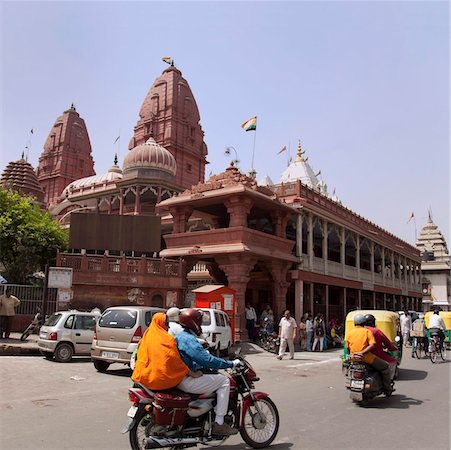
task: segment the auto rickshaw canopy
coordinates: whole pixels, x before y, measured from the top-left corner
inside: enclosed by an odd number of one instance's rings
[[[345,340],[347,340],[348,333],[355,327],[354,322],[354,317],[358,314],[366,315],[367,314],[372,314],[376,319],[376,327],[382,331],[387,337],[391,342],[395,343],[395,338],[400,332],[400,320],[399,315],[397,312],[385,310],[354,310],[347,314],[345,324]]]

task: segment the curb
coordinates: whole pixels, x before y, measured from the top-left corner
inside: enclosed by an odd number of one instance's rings
[[[5,344],[1,344],[0,347],[0,356],[9,356],[32,355],[40,355],[39,347],[35,346],[21,346]]]

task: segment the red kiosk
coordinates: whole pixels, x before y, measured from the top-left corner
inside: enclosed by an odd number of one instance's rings
[[[235,329],[236,291],[224,285],[205,285],[191,291],[195,294],[195,308],[209,308],[221,310],[227,313],[229,317],[232,331],[232,337],[235,341]]]

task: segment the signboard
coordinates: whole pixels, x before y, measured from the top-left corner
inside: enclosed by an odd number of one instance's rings
[[[70,289],[72,286],[73,269],[65,267],[50,267],[48,274],[48,288],[57,288]]]
[[[58,290],[57,299],[57,310],[64,310],[68,308],[69,304],[73,297],[73,293],[72,289],[59,288]]]

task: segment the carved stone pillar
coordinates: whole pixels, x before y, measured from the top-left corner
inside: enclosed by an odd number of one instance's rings
[[[247,331],[245,327],[246,323],[245,316],[245,299],[246,289],[250,278],[249,275],[257,260],[248,256],[240,255],[231,255],[230,257],[224,258],[216,258],[220,269],[223,270],[227,277],[228,282],[228,286],[236,291],[235,298],[236,298],[235,313],[235,341],[248,340]]]
[[[192,213],[193,209],[190,207],[184,206],[172,208],[171,207],[170,212],[173,217],[173,233],[182,233],[186,232],[186,225]]]
[[[247,219],[248,215],[252,208],[253,203],[250,199],[237,196],[231,197],[225,200],[224,203],[230,216],[229,227],[235,227],[240,226],[247,227]]]
[[[273,308],[275,317],[281,317],[283,313],[286,308],[286,296],[287,290],[291,283],[287,281],[287,273],[291,263],[287,262],[277,261],[271,261],[266,264],[272,276],[273,280],[273,289],[274,303]],[[293,310],[291,313],[294,314]]]
[[[286,228],[289,218],[289,214],[285,212],[281,211],[274,211],[271,213],[271,217],[273,221],[273,224],[275,228],[275,235],[279,237],[286,238]]]
[[[135,198],[134,211],[134,215],[139,215],[141,211],[141,203],[140,199],[141,193],[141,189],[139,185],[137,185],[134,190],[135,192]]]
[[[120,188],[119,197],[120,204],[119,205],[119,215],[123,215],[124,205],[124,189],[122,188]]]

